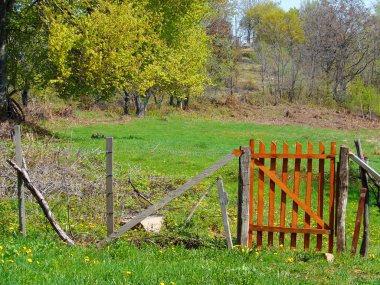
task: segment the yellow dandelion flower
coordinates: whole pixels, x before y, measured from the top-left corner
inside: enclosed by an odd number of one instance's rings
[[[284,246],[285,245],[281,244],[279,246],[282,250]]]
[[[287,261],[289,263],[293,263],[294,262],[294,258],[288,258]]]
[[[26,252],[27,248],[26,245],[25,247],[24,245],[23,248]]]
[[[160,282],[160,285],[165,285],[165,283],[164,282]]]
[[[14,260],[8,260],[9,263],[14,263]]]
[[[28,254],[32,252],[32,250],[31,249],[27,249],[24,251]]]
[[[275,252],[274,251],[274,255],[277,255],[279,253]]]
[[[131,276],[132,274],[132,272],[131,271],[127,271],[126,274],[127,276]]]
[[[30,257],[29,259],[28,257],[27,262],[32,263],[33,261]]]
[[[85,262],[91,261],[89,260],[91,259],[87,256],[84,257]]]
[[[21,254],[18,252],[16,252],[16,255],[19,256]]]
[[[3,246],[0,245],[0,250],[3,250]]]
[[[370,254],[367,256],[371,259],[375,259],[376,255],[375,257],[375,254]]]
[[[14,229],[14,227],[12,225],[10,228],[9,226],[9,231],[13,231]]]
[[[158,251],[160,252],[158,253],[163,254],[163,251],[161,250]]]

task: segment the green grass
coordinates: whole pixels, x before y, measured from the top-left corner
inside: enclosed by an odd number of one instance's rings
[[[178,229],[194,203],[217,175],[223,176],[230,199],[229,210],[234,237],[235,232],[237,164],[236,159],[198,187],[167,206],[163,212],[168,219],[167,229],[163,234],[167,241],[162,244],[157,236],[147,236],[139,231],[134,231],[123,240],[99,250],[87,244],[69,248],[61,243],[38,212],[34,203],[28,203],[28,237],[24,239],[15,232],[17,207],[16,200],[2,199],[0,205],[0,284],[156,284],[173,282],[177,284],[380,284],[380,278],[380,213],[375,207],[371,207],[371,258],[365,259],[355,256],[336,254],[334,263],[328,264],[320,253],[302,251],[302,235],[297,241],[300,250],[292,252],[286,243],[285,251],[279,251],[277,239],[274,248],[249,252],[238,249],[227,251],[220,246],[223,235],[216,191],[212,191],[195,214],[188,228]],[[91,173],[104,173],[95,162],[92,166],[91,161],[104,161],[105,139],[92,139],[91,135],[96,133],[114,137],[114,154],[116,179],[127,179],[128,174],[135,178],[134,182],[142,192],[148,191],[163,196],[139,174],[146,176],[172,177],[177,185],[201,171],[241,145],[248,145],[249,139],[263,140],[268,147],[271,141],[278,142],[280,151],[282,140],[290,145],[290,151],[294,151],[296,142],[301,142],[305,151],[308,140],[313,143],[316,149],[319,141],[324,142],[329,152],[329,142],[334,141],[339,145],[344,144],[354,149],[354,138],[361,138],[364,151],[375,169],[380,169],[380,135],[378,130],[345,131],[294,126],[273,126],[236,122],[228,122],[187,118],[172,115],[164,118],[133,119],[129,121],[94,123],[87,123],[60,121],[46,125],[58,139],[48,143],[39,141],[24,141],[25,148],[41,150],[44,156],[50,149],[65,148],[70,154],[78,151],[89,154],[88,164],[83,165]],[[350,248],[356,213],[359,187],[357,177],[352,178],[347,213],[347,246]],[[204,239],[203,245],[196,249],[187,249],[177,245],[177,234]],[[95,240],[100,238],[99,233],[104,233],[104,225],[97,220],[91,220],[98,232],[95,236],[93,227],[86,227],[90,216],[77,231],[84,231]],[[64,224],[65,212],[59,212],[59,206],[65,207],[63,194],[63,201],[55,201],[53,210]],[[76,207],[85,206],[82,216],[94,206],[78,199]],[[96,198],[89,203],[104,203]],[[28,255],[23,247],[33,250]],[[72,213],[74,219],[77,214],[74,209]],[[129,239],[140,246],[130,244]],[[145,243],[135,242],[143,238]],[[114,189],[121,193],[125,189]]]
[[[339,145],[347,145],[354,150],[354,139],[361,138],[364,152],[368,156],[373,167],[380,169],[380,156],[376,151],[380,149],[380,135],[378,130],[371,130],[349,131],[324,129],[296,126],[279,126],[259,125],[251,123],[229,122],[183,118],[176,116],[169,116],[164,120],[157,118],[135,119],[117,124],[113,123],[97,123],[84,126],[73,122],[67,123],[63,122],[53,127],[58,137],[63,139],[63,144],[67,147],[90,151],[103,151],[106,143],[101,139],[91,139],[91,134],[101,134],[105,136],[112,136],[114,140],[115,162],[123,166],[134,165],[169,176],[192,176],[230,152],[244,145],[248,145],[250,139],[261,140],[265,142],[268,148],[271,141],[279,143],[278,149],[282,149],[281,142],[286,141],[289,145],[290,151],[294,151],[296,141],[300,142],[306,151],[308,141],[312,142],[316,151],[320,141],[326,145],[327,152],[330,148],[330,142],[335,141],[339,150]]]
[[[101,250],[91,247],[77,247],[69,248],[59,243],[52,242],[50,237],[33,236],[24,240],[18,237],[12,239],[12,253],[6,253],[5,263],[0,265],[1,284],[158,284],[162,283],[167,284],[228,284],[376,284],[380,281],[378,262],[374,259],[365,259],[343,255],[338,255],[332,265],[326,262],[322,254],[273,250],[253,251],[249,252],[238,249],[229,251],[206,248],[189,250],[179,247],[160,248],[155,246],[143,246],[139,248],[120,242]],[[31,249],[31,253],[27,254],[23,246],[28,250]],[[14,263],[8,261],[13,259]],[[29,257],[32,262],[28,262]]]

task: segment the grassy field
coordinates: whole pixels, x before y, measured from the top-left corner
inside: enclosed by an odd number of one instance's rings
[[[287,246],[282,251],[277,244],[272,250],[265,248],[259,251],[236,248],[232,251],[223,250],[223,235],[216,191],[211,192],[195,215],[189,228],[180,231],[176,229],[190,210],[192,205],[218,174],[223,177],[230,198],[229,211],[235,235],[234,219],[236,212],[237,159],[222,169],[182,199],[176,201],[162,213],[170,218],[163,236],[146,236],[140,231],[131,231],[135,234],[102,249],[97,249],[88,243],[70,249],[60,242],[42,218],[31,217],[27,226],[30,233],[26,239],[22,238],[17,234],[16,201],[5,198],[0,201],[0,284],[300,284],[380,284],[380,214],[375,206],[371,206],[371,240],[370,257],[365,259],[355,256],[337,254],[333,263],[327,263],[322,254],[314,252],[290,251]],[[262,140],[268,145],[272,141],[279,142],[286,141],[293,151],[296,142],[302,143],[305,150],[309,140],[317,147],[319,141],[325,142],[328,151],[330,141],[336,141],[338,148],[342,143],[353,149],[355,138],[361,138],[364,151],[375,169],[380,169],[380,146],[378,130],[349,131],[290,126],[272,126],[247,123],[207,120],[170,116],[96,123],[81,123],[80,119],[50,123],[46,126],[57,138],[48,142],[32,139],[23,142],[31,150],[65,149],[73,153],[88,153],[90,164],[92,158],[103,165],[105,144],[104,139],[90,138],[94,135],[114,136],[115,176],[127,179],[128,175],[132,176],[141,191],[147,191],[147,185],[140,176],[166,177],[177,186],[241,145],[248,145],[249,139]],[[347,229],[348,247],[350,247],[358,199],[357,175],[352,176],[347,214]],[[197,237],[205,241],[197,248],[187,249],[182,245],[177,245],[177,235],[185,233],[193,238]],[[93,227],[84,227],[80,230],[91,233]],[[155,201],[165,193],[156,193]],[[135,242],[140,237],[145,239],[144,243]],[[166,239],[165,243],[155,242],[160,239]],[[93,171],[102,173],[102,168]],[[95,200],[90,203],[103,203]],[[104,228],[101,224],[93,226]],[[93,241],[100,239],[99,234]],[[34,207],[30,201],[29,208]],[[5,141],[0,143],[9,146]]]

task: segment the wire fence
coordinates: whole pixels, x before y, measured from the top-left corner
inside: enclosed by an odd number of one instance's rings
[[[105,148],[98,147],[93,149],[77,148],[70,146],[57,146],[49,142],[42,144],[36,142],[30,143],[24,141],[23,154],[29,175],[35,187],[40,190],[65,229],[76,239],[80,238],[87,239],[99,235],[104,236],[106,222],[105,191],[106,170],[105,159]],[[114,187],[115,223],[117,225],[149,206],[148,202],[141,198],[141,194],[153,203],[161,199],[188,180],[188,175],[161,175],[156,172],[148,171],[142,167],[140,162],[128,162],[115,160],[114,167],[115,171],[113,182]],[[13,169],[7,164],[6,159],[14,159],[14,146],[10,144],[0,144],[0,151],[3,155],[0,161],[0,199],[17,199],[17,176]],[[182,223],[193,206],[211,182],[206,180],[191,191],[164,209],[168,220],[168,224],[175,224]],[[206,200],[198,210],[200,215],[207,215],[210,220],[219,219],[217,191],[209,196],[213,202],[209,205]],[[175,158],[179,156],[206,156],[208,151],[179,151],[173,150],[169,152],[155,148],[154,152]],[[136,150],[115,149],[114,154],[116,159],[120,154],[135,155],[151,155],[152,151],[146,150],[134,151]],[[27,216],[41,219],[40,209],[33,203],[27,203]],[[220,156],[226,152],[214,152],[213,156]],[[215,215],[209,214],[210,207],[215,209]],[[27,201],[32,201],[31,195],[27,192]],[[18,217],[15,208],[14,218]]]

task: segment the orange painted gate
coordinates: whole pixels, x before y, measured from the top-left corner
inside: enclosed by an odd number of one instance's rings
[[[263,241],[263,233],[267,232],[267,243],[269,247],[273,246],[275,232],[279,232],[279,243],[280,247],[284,246],[286,232],[290,234],[290,249],[296,249],[297,235],[303,234],[304,238],[304,249],[310,249],[311,235],[316,235],[316,250],[320,251],[322,247],[322,235],[328,235],[328,251],[332,253],[333,247],[334,210],[335,168],[335,161],[336,147],[335,142],[331,143],[330,152],[326,153],[324,144],[319,143],[318,151],[314,152],[312,143],[308,143],[307,151],[303,152],[301,144],[297,143],[295,153],[289,153],[289,146],[284,141],[281,154],[278,152],[276,143],[271,142],[270,151],[266,152],[264,143],[260,141],[256,152],[254,140],[250,140],[251,157],[250,166],[250,198],[249,211],[250,215],[249,222],[248,245],[252,247],[253,236],[256,231],[256,244],[258,248],[262,247]],[[326,188],[329,192],[325,197]]]

